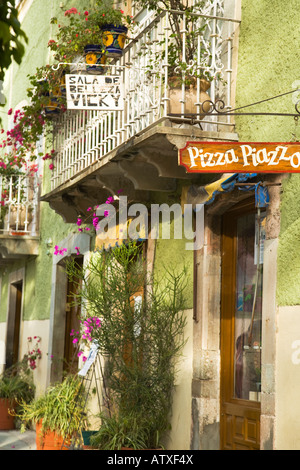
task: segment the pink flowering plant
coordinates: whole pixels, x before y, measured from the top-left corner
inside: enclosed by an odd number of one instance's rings
[[[55,95],[55,105],[58,111],[63,113],[66,109],[65,97],[61,90],[63,86],[63,75],[62,70],[54,70],[49,64],[36,69],[36,72],[32,75],[28,76],[30,85],[27,90],[27,95],[29,103],[21,109],[9,109],[8,114],[12,120],[12,125],[10,129],[6,131],[1,129],[0,149],[2,149],[2,155],[0,158],[0,174],[9,176],[13,174],[18,174],[36,171],[37,165],[36,144],[42,134],[47,137],[52,132],[53,122],[53,115],[48,113],[49,106]],[[50,170],[54,168],[52,160],[55,155],[54,148],[44,155],[39,154],[45,160],[51,159],[49,166]]]
[[[96,207],[91,207],[91,206],[87,208],[86,215],[79,215],[77,218],[76,224],[78,232],[82,233],[87,231],[93,233],[97,232],[99,228],[100,217],[97,214],[97,210],[99,205],[94,206]],[[113,204],[118,199],[118,195],[123,192],[123,188],[117,191],[117,195],[107,197],[105,202],[108,206],[108,210],[104,210],[104,218],[109,217],[110,212],[109,210],[109,206]],[[63,255],[68,252],[67,248],[55,245],[53,254],[56,256],[59,255]],[[81,255],[80,251],[80,247],[76,246],[75,249],[77,255]]]
[[[12,116],[12,125],[10,129],[6,131],[2,128],[0,132],[0,147],[1,151],[0,162],[0,174],[6,176],[22,174],[32,170],[36,159],[35,148],[36,141],[43,131],[45,123],[45,118],[39,109],[37,113],[34,113],[35,105],[28,105],[22,109],[18,109],[13,112],[12,108],[8,110],[8,116]]]
[[[101,319],[97,317],[88,317],[81,321],[81,331],[71,330],[70,336],[74,337],[73,338],[73,344],[78,350],[77,355],[80,359],[81,356],[84,363],[88,358],[84,355],[85,348],[89,348],[94,337],[97,336],[102,325]]]
[[[28,344],[28,351],[26,355],[25,354],[24,359],[28,364],[28,365],[31,370],[35,370],[37,366],[37,361],[41,359],[42,355],[42,352],[39,346],[41,341],[41,337],[39,336],[34,336],[33,338],[28,336],[27,340]],[[36,342],[35,343],[32,348],[32,342]]]

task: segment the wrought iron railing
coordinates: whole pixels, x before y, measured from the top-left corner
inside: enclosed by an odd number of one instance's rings
[[[0,176],[0,235],[27,235],[36,236],[38,233],[38,216],[39,186],[37,176],[21,175],[13,175],[9,176]]]
[[[124,109],[116,111],[78,111],[68,110],[57,118],[54,125],[54,146],[56,153],[51,184],[52,190],[64,183],[126,141],[151,126],[164,121],[166,125],[176,126],[178,122],[187,122],[199,126],[204,130],[233,129],[232,117],[228,113],[231,108],[232,64],[232,54],[234,34],[239,22],[233,18],[233,12],[224,8],[224,0],[206,0],[206,6],[193,12],[193,22],[188,21],[184,12],[165,11],[143,26],[143,30],[137,30],[134,37],[124,51],[122,58],[108,67],[107,72],[116,75],[121,75],[124,88]],[[177,61],[173,60],[175,48],[179,48],[174,36],[174,19],[180,27],[179,35],[181,51],[176,50]],[[208,78],[208,88],[204,93],[203,78]],[[180,83],[179,89],[174,86],[174,75]]]

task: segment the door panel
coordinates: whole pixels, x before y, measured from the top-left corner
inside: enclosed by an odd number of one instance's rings
[[[80,331],[80,305],[75,302],[75,296],[78,292],[80,288],[79,279],[68,279],[67,283],[66,315],[65,326],[65,333],[64,356],[64,366],[63,368],[64,372],[76,374],[78,371],[78,349],[74,347],[73,340],[74,337],[70,335],[71,331],[74,330],[75,332]],[[77,268],[83,268],[83,262],[82,258],[76,258]]]
[[[15,283],[11,283],[9,287],[9,308],[7,326],[6,356],[6,363],[5,368],[7,369],[17,363],[19,359],[19,351],[21,319],[22,301],[22,293],[23,285],[22,281],[20,281]]]
[[[226,214],[223,219],[222,254],[222,294],[221,319],[221,448],[231,450],[252,450],[259,449],[260,435],[260,392],[261,344],[262,282],[264,226],[265,217],[264,213],[257,214],[252,203],[245,204]]]

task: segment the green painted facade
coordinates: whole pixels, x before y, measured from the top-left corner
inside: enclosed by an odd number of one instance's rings
[[[239,111],[244,112],[295,113],[293,99],[300,95],[289,94],[275,99],[269,99],[294,90],[300,83],[295,85],[296,81],[300,79],[299,71],[300,57],[300,27],[299,22],[290,22],[298,10],[300,3],[296,0],[285,2],[278,0],[247,0],[242,3],[242,20],[239,39],[236,108],[244,106],[264,100],[270,100]],[[277,297],[278,305],[293,305],[300,304],[300,197],[299,193],[300,181],[300,174],[288,175],[283,184],[281,200],[281,224],[278,255],[278,274]],[[288,142],[300,140],[300,124],[292,117],[258,116],[236,116],[236,128],[240,141],[259,142]]]
[[[71,224],[65,224],[60,216],[51,209],[48,204],[41,202],[40,207],[40,217],[39,234],[40,238],[39,255],[26,261],[20,261],[0,269],[0,275],[2,279],[2,287],[0,307],[0,322],[6,322],[8,295],[8,284],[9,274],[25,266],[25,280],[23,314],[23,320],[42,320],[49,319],[50,313],[50,303],[52,284],[52,270],[54,245],[65,238],[69,233],[77,229]],[[53,37],[54,31],[49,19],[53,16],[63,17],[63,13],[59,6],[60,2],[56,0],[34,0],[22,23],[22,27],[28,37],[28,44],[20,67],[15,62],[12,68],[6,74],[4,86],[4,91],[7,101],[5,108],[1,108],[1,114],[4,128],[6,128],[7,120],[7,112],[9,108],[14,108],[26,98],[26,90],[28,86],[27,75],[33,74],[36,68],[50,61],[51,52],[47,47],[48,41]],[[46,164],[43,174],[43,193],[49,188],[50,173]],[[81,2],[77,0],[63,2],[66,9],[71,5],[79,7]],[[51,238],[53,243],[51,248],[47,247],[46,243]]]
[[[39,255],[26,261],[21,261],[1,269],[0,274],[2,278],[2,287],[0,307],[0,322],[5,322],[7,317],[8,285],[9,274],[25,266],[25,281],[23,315],[23,320],[46,320],[50,318],[50,303],[51,299],[53,256],[54,246],[66,237],[71,232],[77,232],[77,226],[64,223],[62,218],[49,207],[48,203],[42,202],[40,206],[40,221],[39,234],[40,238]],[[86,9],[89,2],[83,2],[79,0],[71,0],[65,1],[63,11],[59,7],[61,2],[57,0],[34,0],[22,23],[22,28],[26,33],[29,40],[23,60],[20,66],[14,64],[12,69],[6,75],[5,94],[7,98],[7,106],[1,110],[5,129],[8,108],[14,108],[26,98],[26,90],[28,86],[27,75],[34,73],[36,68],[51,61],[50,54],[52,54],[47,47],[48,41],[55,36],[56,26],[50,25],[50,18],[54,16],[63,18],[63,12],[71,7],[77,7],[79,11]],[[155,269],[159,276],[164,266],[176,265],[177,270],[187,266],[187,308],[192,307],[193,297],[193,284],[192,279],[193,260],[192,251],[185,251],[185,240],[158,240],[155,257]],[[50,187],[50,174],[47,163],[44,168],[42,193],[46,193]],[[47,242],[51,238],[53,247],[48,247]],[[161,203],[165,202],[163,197],[154,202]],[[13,93],[9,90],[12,86]],[[100,205],[105,201],[99,201]],[[179,200],[178,193],[176,197]]]

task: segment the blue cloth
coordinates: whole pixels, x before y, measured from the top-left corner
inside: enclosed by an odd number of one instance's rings
[[[255,206],[261,208],[266,207],[269,203],[269,194],[266,186],[262,186],[261,181],[254,185],[252,184],[248,186],[239,186],[239,183],[244,183],[248,181],[248,180],[257,176],[257,173],[235,173],[229,177],[224,181],[220,185],[220,191],[216,190],[211,198],[205,203],[210,205],[214,200],[216,195],[222,192],[231,192],[236,186],[239,190],[246,191],[255,191]]]

